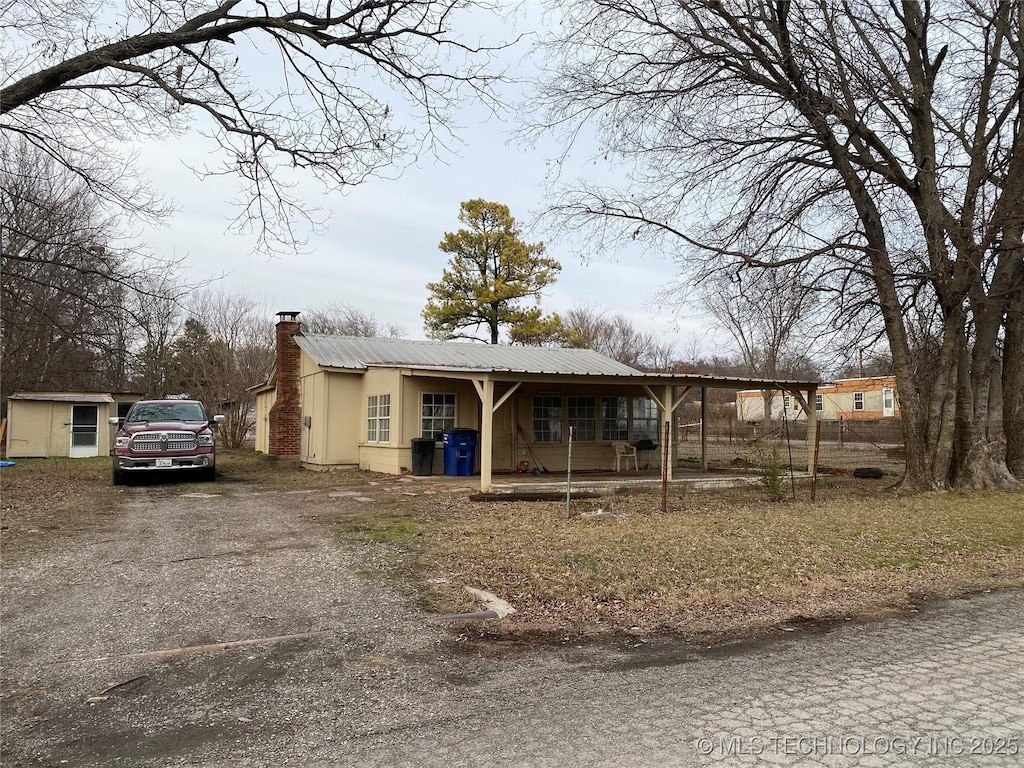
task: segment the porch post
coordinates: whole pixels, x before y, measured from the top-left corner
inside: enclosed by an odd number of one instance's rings
[[[808,470],[812,475],[816,472],[815,461],[816,457],[814,447],[816,442],[817,432],[816,388],[810,388],[808,391],[807,410],[807,421],[806,440],[808,455]]]
[[[707,387],[701,387],[701,414],[700,418],[701,424],[700,434],[701,446],[701,469],[706,472],[708,470],[707,453]]]
[[[673,472],[676,461],[675,449],[674,410],[674,386],[666,385],[664,391],[663,423],[661,427],[661,436],[668,435],[668,441],[667,450],[663,450],[663,455],[668,457],[662,468],[662,477],[669,481],[673,481]]]
[[[490,493],[492,481],[494,393],[494,381],[488,377],[482,381],[482,388],[479,392],[482,404],[481,413],[481,433],[480,437],[481,475],[480,488],[483,493]]]

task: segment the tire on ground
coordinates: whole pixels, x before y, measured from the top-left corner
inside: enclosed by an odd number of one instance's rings
[[[882,468],[868,467],[861,467],[853,470],[853,476],[857,478],[868,479],[881,479],[884,474]]]

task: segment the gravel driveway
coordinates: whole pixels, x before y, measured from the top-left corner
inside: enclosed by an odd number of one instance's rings
[[[983,756],[985,765],[1020,765],[1024,724],[1024,643],[1018,626],[1024,595],[1014,592],[945,604],[916,619],[723,649],[697,649],[666,639],[482,658],[464,650],[385,579],[389,549],[340,536],[329,521],[376,503],[324,492],[267,491],[251,484],[126,487],[105,524],[6,560],[3,593],[3,766],[227,766],[467,765],[886,765],[895,764],[975,765],[958,752],[971,738],[1016,739],[1016,752]],[[222,650],[194,650],[196,646],[284,637]],[[947,738],[945,742],[919,742],[910,755],[905,738]],[[802,736],[823,741],[791,743],[779,740]],[[188,653],[150,653],[185,648]]]
[[[403,727],[405,703],[443,682],[451,662],[440,649],[441,637],[408,600],[376,575],[387,548],[344,540],[323,522],[365,506],[351,496],[331,496],[325,492],[265,491],[253,486],[223,483],[215,485],[169,484],[126,488],[108,524],[6,564],[3,591],[3,753],[5,765],[155,765],[211,763],[238,765],[244,756],[260,766],[293,761],[333,740],[346,740],[372,727]],[[293,635],[307,636],[228,650],[153,656],[147,652]]]

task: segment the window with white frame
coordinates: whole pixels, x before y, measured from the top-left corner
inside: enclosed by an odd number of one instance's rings
[[[855,392],[853,396],[854,411],[864,411],[864,392]]]
[[[423,393],[421,399],[421,436],[425,438],[440,439],[442,432],[449,431],[455,429],[456,409],[456,397],[454,393]]]
[[[788,410],[791,406],[792,397],[786,394],[783,398],[784,409]]]
[[[366,441],[372,443],[390,443],[390,424],[391,398],[390,394],[368,396],[367,415],[367,424]]]
[[[595,442],[597,417],[596,410],[596,401],[594,397],[583,397],[569,396],[567,400],[567,412],[569,425],[573,430],[573,440],[577,442]]]
[[[626,398],[618,397],[606,397],[601,399],[601,439],[608,442],[623,441],[628,441],[628,411]]]
[[[815,411],[823,411],[823,394],[815,394]]]
[[[562,439],[562,401],[561,396],[543,395],[533,397],[533,431],[535,443],[560,443]]]
[[[633,399],[632,415],[633,427],[632,437],[634,442],[642,440],[649,440],[655,443],[660,443],[659,434],[659,410],[655,402],[649,398],[638,397]]]

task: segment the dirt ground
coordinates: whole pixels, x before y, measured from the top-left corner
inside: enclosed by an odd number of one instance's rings
[[[256,735],[275,744],[267,754],[245,753],[260,765],[283,765],[311,747],[289,736],[299,716],[317,739],[352,738],[368,723],[401,728],[403,715],[396,703],[457,683],[465,663],[446,650],[448,636],[425,621],[410,595],[387,579],[392,554],[386,545],[339,539],[323,520],[355,513],[363,505],[341,485],[304,490],[242,482],[145,484],[126,488],[93,487],[86,501],[72,501],[84,482],[80,467],[57,471],[52,482],[26,497],[17,483],[5,482],[3,525],[3,736],[0,745],[4,765],[168,765],[186,754],[227,761]],[[234,650],[214,650],[223,643],[240,643]]]
[[[485,706],[499,718],[503,706],[535,700],[556,680],[572,698],[573,669],[625,669],[675,663],[705,652],[700,644],[627,632],[604,637],[598,646],[582,646],[576,635],[481,630],[479,624],[441,622],[423,597],[422,584],[433,578],[420,564],[409,565],[424,532],[390,516],[398,509],[442,510],[476,523],[487,517],[487,504],[465,514],[468,492],[451,495],[445,488],[356,472],[319,474],[277,471],[255,462],[228,460],[218,483],[152,482],[117,488],[110,485],[108,459],[26,462],[1,470],[2,658],[0,755],[5,766],[274,765],[303,764],[306,754],[329,754],[332,743],[363,750],[425,722],[451,723]],[[811,620],[784,631],[823,628]],[[524,648],[545,647],[526,658]]]

